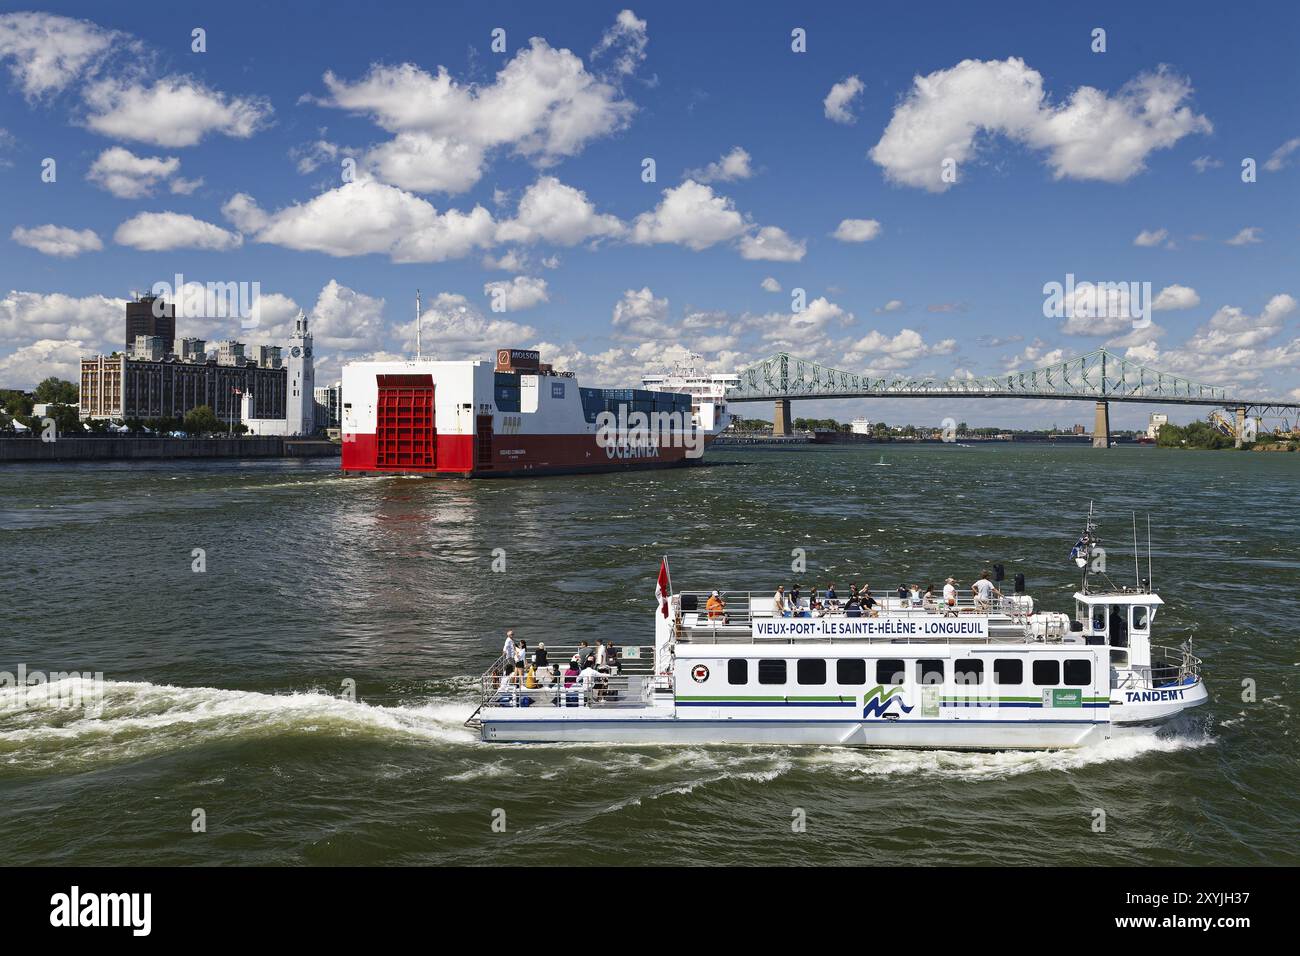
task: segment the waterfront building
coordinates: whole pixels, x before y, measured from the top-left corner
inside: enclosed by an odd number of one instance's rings
[[[170,353],[175,337],[175,306],[151,294],[136,296],[135,300],[126,303],[125,321],[124,347],[128,352],[132,349],[139,335],[160,337],[164,340],[166,353]]]
[[[170,347],[160,335],[137,335],[131,349],[131,358],[150,361],[160,361],[168,354]]]
[[[281,355],[281,350],[279,346],[261,345],[257,347],[258,354],[257,361],[258,366],[264,368],[280,368],[282,364]]]
[[[872,434],[872,424],[867,418],[856,418],[850,424],[850,429],[851,433],[868,435]]]
[[[300,311],[295,320],[294,331],[290,340],[288,363],[274,371],[286,373],[285,395],[281,405],[282,411],[271,415],[264,415],[262,397],[256,391],[242,396],[241,419],[249,434],[289,436],[314,434],[316,427],[316,418],[312,340],[306,316]]]
[[[245,364],[245,345],[235,340],[225,340],[218,343],[217,354],[217,364],[225,366],[241,366]]]
[[[258,396],[253,410],[260,418],[284,418],[286,402],[287,380],[285,369],[262,369],[253,364],[221,365],[214,361],[180,361],[173,356],[160,360],[136,359],[120,353],[81,359],[79,416],[83,419],[143,420],[168,418],[179,419],[198,406],[208,405],[222,422],[239,421],[241,413],[241,394],[251,393]]]
[[[341,426],[341,412],[342,382],[337,382],[330,386],[318,387],[314,389],[315,415],[317,427],[336,428]]]
[[[182,361],[193,362],[206,362],[206,340],[195,337],[186,337],[180,341],[179,357]]]
[[[1168,415],[1163,413],[1150,413],[1149,422],[1146,433],[1147,437],[1153,440],[1157,439],[1161,427],[1168,423]]]

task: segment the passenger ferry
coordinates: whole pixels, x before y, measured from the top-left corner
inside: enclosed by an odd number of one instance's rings
[[[573,373],[554,369],[534,350],[498,349],[495,360],[436,361],[419,358],[410,361],[352,362],[343,367],[341,405],[342,471],[349,472],[421,474],[472,478],[529,476],[671,467],[701,460],[707,442],[727,425],[727,417],[716,399],[696,399],[684,392],[671,390],[585,388]]]
[[[607,672],[578,679],[508,674],[501,658],[483,675],[481,705],[469,721],[487,742],[574,741],[637,743],[821,745],[978,750],[1077,748],[1103,741],[1128,728],[1161,724],[1208,700],[1190,642],[1177,649],[1152,644],[1153,625],[1165,602],[1144,581],[1131,588],[1091,579],[1086,568],[1073,614],[1037,610],[1033,599],[1019,590],[982,601],[963,593],[954,605],[891,595],[878,598],[874,616],[855,615],[841,604],[817,617],[804,598],[794,613],[774,610],[774,597],[743,590],[720,593],[725,609],[708,610],[709,592],[670,590],[666,558],[660,572],[654,646],[621,646],[607,652]],[[548,661],[566,665],[571,649],[551,648]],[[1080,545],[1097,543],[1091,520]]]
[[[732,373],[707,373],[699,371],[697,367],[703,356],[686,350],[664,373],[644,375],[642,379],[642,388],[686,394],[690,396],[692,412],[710,440],[728,426],[730,419],[726,399],[728,389],[740,386],[739,375]]]

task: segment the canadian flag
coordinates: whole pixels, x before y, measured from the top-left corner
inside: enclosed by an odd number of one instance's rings
[[[669,596],[671,592],[669,573],[666,556],[661,561],[656,587],[656,599],[659,603],[662,616],[666,618],[669,616]]]

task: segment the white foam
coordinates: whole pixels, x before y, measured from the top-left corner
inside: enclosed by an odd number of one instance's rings
[[[810,768],[871,776],[920,774],[960,780],[996,779],[1038,772],[1058,772],[1074,770],[1096,764],[1131,761],[1150,753],[1162,753],[1202,747],[1213,742],[1206,734],[1194,736],[1163,734],[1149,728],[1136,728],[1118,732],[1107,741],[1071,750],[979,752],[912,750],[820,749],[808,758]]]
[[[358,735],[404,738],[448,744],[473,742],[478,736],[462,724],[474,707],[469,701],[433,700],[411,705],[385,707],[314,693],[273,694],[205,687],[184,687],[138,682],[106,681],[97,686],[93,680],[71,678],[51,683],[49,695],[33,699],[24,688],[0,687],[0,758],[13,767],[71,767],[84,770],[84,764],[134,758],[219,741],[299,734]],[[78,700],[76,707],[59,701]]]

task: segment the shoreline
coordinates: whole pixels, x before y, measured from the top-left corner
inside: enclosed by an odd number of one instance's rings
[[[0,466],[12,463],[110,461],[174,459],[307,458],[338,457],[342,446],[326,440],[290,439],[280,436],[262,436],[197,439],[129,436],[69,436],[47,442],[37,438],[0,438]]]

